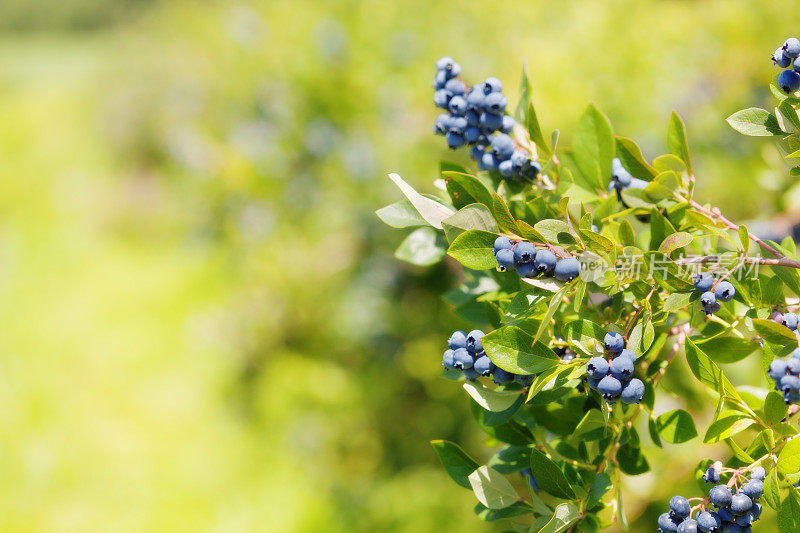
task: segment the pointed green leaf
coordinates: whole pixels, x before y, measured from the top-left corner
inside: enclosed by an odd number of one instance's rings
[[[667,442],[674,444],[678,444],[686,442],[693,439],[698,435],[693,419],[689,413],[680,409],[675,409],[657,417],[656,424],[660,437]]]
[[[479,501],[485,506],[490,509],[502,509],[510,506],[520,500],[519,496],[505,477],[492,468],[485,466],[481,466],[468,476],[473,491]]]
[[[458,484],[467,489],[471,488],[468,477],[479,465],[476,461],[471,458],[460,446],[452,442],[444,440],[433,440],[431,444],[439,457],[448,475]]]
[[[726,119],[730,126],[737,131],[745,135],[752,136],[773,136],[786,134],[781,129],[776,117],[767,111],[759,108],[749,108],[733,114]]]
[[[506,326],[491,332],[482,338],[482,344],[486,353],[495,364],[501,368],[512,373],[529,375],[544,371],[560,364],[561,360],[550,348],[540,342],[534,342],[534,338],[517,326]]]
[[[685,126],[679,115],[673,111],[670,118],[668,130],[668,145],[670,153],[680,158],[685,164],[689,173],[692,174],[692,169],[687,139]]]
[[[494,255],[494,242],[498,235],[480,230],[469,230],[458,235],[450,246],[447,253],[466,267],[475,270],[486,270],[495,268],[497,265],[497,261]]]
[[[564,474],[554,462],[539,450],[533,449],[531,452],[531,468],[533,475],[541,489],[550,494],[559,498],[572,499],[576,497],[574,492]]]
[[[693,239],[692,235],[686,232],[678,232],[666,237],[659,246],[659,251],[667,255],[678,249],[689,245]]]
[[[420,194],[396,173],[390,173],[389,177],[400,189],[423,218],[432,226],[437,229],[442,229],[442,221],[455,213],[455,210]]]

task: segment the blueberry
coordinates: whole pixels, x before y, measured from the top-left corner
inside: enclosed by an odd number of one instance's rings
[[[453,149],[457,149],[465,144],[465,139],[463,134],[451,130],[446,134],[446,138],[449,148]]]
[[[736,517],[734,523],[742,527],[747,527],[751,526],[754,520],[753,518],[752,511],[749,511],[743,515]]]
[[[523,263],[517,265],[516,268],[517,273],[523,278],[528,277],[534,277],[536,273],[535,267],[533,263]]]
[[[786,361],[786,367],[788,372],[795,375],[800,375],[800,359],[792,357]]]
[[[483,108],[486,112],[497,115],[502,115],[507,105],[507,98],[501,93],[494,92],[485,96],[483,103]]]
[[[709,498],[711,502],[715,507],[720,508],[729,506],[732,501],[732,492],[730,488],[725,485],[718,485],[711,488],[709,492]]]
[[[642,399],[645,391],[645,387],[643,382],[637,378],[634,378],[624,384],[621,394],[621,400],[627,404],[639,403]]]
[[[792,67],[795,72],[800,73],[800,57],[796,58],[795,58],[792,63]]]
[[[624,189],[630,186],[632,182],[633,178],[631,174],[622,166],[619,159],[615,159],[612,165],[612,176],[613,180],[617,183],[620,189]]]
[[[456,95],[451,98],[448,104],[448,108],[450,112],[454,115],[461,116],[465,115],[467,108],[466,100],[460,95]]]
[[[455,350],[461,348],[466,348],[467,342],[467,336],[465,332],[458,330],[453,333],[448,340],[448,344],[451,349]]]
[[[511,133],[513,130],[515,124],[515,120],[509,115],[502,115],[502,124],[499,129],[504,133]]]
[[[513,244],[509,238],[501,235],[496,238],[494,242],[494,251],[495,255],[499,250],[508,250],[512,249]]]
[[[485,171],[494,171],[497,167],[497,163],[495,158],[493,154],[489,152],[485,152],[482,158],[481,163]]]
[[[622,385],[620,381],[612,376],[606,376],[598,383],[598,392],[607,400],[613,400],[620,396],[622,388]]]
[[[587,373],[591,378],[601,379],[609,374],[609,364],[605,358],[601,357],[593,357],[588,361],[587,366]]]
[[[687,518],[691,512],[691,506],[687,499],[681,496],[676,495],[671,498],[669,502],[670,512],[673,516],[676,516],[683,519]]]
[[[472,126],[468,126],[464,131],[464,138],[468,144],[473,145],[477,142],[480,136],[480,131],[478,127]]]
[[[433,86],[435,90],[443,89],[446,83],[447,79],[447,75],[445,71],[439,70],[436,74],[434,78]]]
[[[498,166],[498,170],[503,177],[507,178],[511,178],[515,176],[516,172],[513,163],[509,160],[505,160],[500,162]]]
[[[703,311],[708,315],[713,314],[717,312],[721,309],[721,303],[719,302],[715,302],[707,307],[703,307]]]
[[[445,89],[440,89],[435,91],[433,99],[435,106],[442,108],[447,109],[450,100],[452,96],[450,92]]]
[[[521,149],[516,149],[512,154],[510,158],[511,163],[517,168],[520,169],[528,163],[529,159],[528,153]]]
[[[484,81],[483,86],[483,94],[487,95],[494,92],[501,92],[503,89],[503,84],[498,78],[494,77],[489,77]]]
[[[455,368],[460,369],[472,368],[474,361],[473,357],[465,348],[461,348],[454,350],[454,356],[453,354],[454,364]]]
[[[496,257],[498,264],[502,269],[507,270],[514,268],[515,264],[514,253],[511,249],[504,249],[497,252]]]
[[[529,166],[525,170],[525,174],[532,179],[536,177],[542,170],[542,166],[538,162],[534,161],[530,161]]]
[[[503,115],[496,115],[489,113],[485,112],[481,114],[479,120],[479,125],[487,131],[492,132],[501,129],[503,124]]]
[[[444,56],[436,61],[436,70],[450,70],[455,63],[452,57]]]
[[[535,492],[539,490],[539,487],[534,477],[531,475],[528,480],[530,485],[531,489]]]
[[[697,533],[698,529],[697,523],[694,519],[688,518],[681,523],[678,528],[678,533]]]
[[[528,386],[532,383],[535,376],[533,375],[523,375],[517,374],[514,376],[514,380],[518,383],[524,386]]]
[[[700,302],[703,307],[707,308],[715,304],[717,300],[714,292],[706,291],[701,295]]]
[[[723,523],[728,522],[734,522],[735,518],[734,516],[727,507],[721,507],[717,512],[718,516]]]
[[[569,362],[575,359],[576,355],[572,352],[568,350],[559,356],[562,362]]]
[[[516,147],[511,137],[506,134],[500,133],[493,138],[491,142],[491,148],[496,157],[502,160],[508,160],[514,152]]]
[[[473,110],[468,109],[464,116],[467,120],[468,126],[473,126],[480,127],[480,113]]]
[[[554,277],[558,280],[566,282],[570,281],[577,277],[580,273],[580,269],[581,269],[579,261],[575,258],[569,257],[557,261],[554,271]]]
[[[757,466],[752,469],[750,477],[751,480],[758,480],[763,482],[766,478],[766,474],[765,469],[761,466]]]
[[[769,377],[776,381],[780,381],[781,378],[786,375],[787,365],[785,361],[780,359],[776,359],[772,361],[769,367],[768,372]]]
[[[649,182],[647,181],[636,178],[632,178],[631,182],[628,188],[635,189],[644,189],[648,186]]]
[[[442,365],[446,368],[451,369],[455,369],[454,358],[454,350],[449,349],[444,352]]]
[[[733,495],[731,500],[730,509],[731,513],[736,516],[740,516],[748,512],[752,508],[753,504],[751,498],[746,495],[742,493],[738,493]]]
[[[592,224],[590,228],[591,231],[595,233],[599,233],[600,230],[599,229],[597,225],[593,224]]]
[[[484,355],[475,360],[473,367],[480,375],[485,376],[489,376],[492,372],[494,366],[488,356]]]
[[[799,74],[793,70],[784,70],[779,74],[777,82],[782,91],[789,93],[796,92],[800,87],[800,74]]]
[[[635,354],[632,350],[626,349],[624,349],[617,354],[614,356],[617,358],[625,357],[630,359],[634,365],[637,359],[637,358]]]
[[[514,380],[514,375],[496,366],[493,371],[493,380],[496,384],[500,385],[508,383]]]
[[[715,467],[712,464],[707,470],[703,477],[704,481],[711,484],[719,483],[720,478],[719,473]]]
[[[698,529],[706,533],[718,531],[722,526],[722,522],[716,513],[706,511],[697,515],[696,522],[697,520]]]
[[[800,40],[794,37],[791,37],[785,41],[782,47],[785,56],[791,58],[797,58],[800,54]]]
[[[606,351],[614,353],[620,353],[625,347],[625,341],[623,337],[619,333],[615,332],[607,332],[604,338],[604,346]]]
[[[753,514],[754,521],[759,519],[761,514],[762,513],[763,507],[761,503],[755,502],[750,512]]]
[[[551,251],[544,249],[546,250],[539,250],[536,255],[534,262],[536,273],[542,275],[551,275],[555,268],[557,261],[556,257]]]
[[[484,148],[481,146],[473,146],[473,147],[471,151],[471,158],[476,161],[481,161],[484,153]],[[469,130],[469,126],[467,129]]]
[[[514,246],[514,255],[515,261],[519,264],[532,262],[538,254],[534,245],[525,241],[521,241]]]
[[[434,133],[441,135],[445,135],[449,129],[450,121],[450,114],[446,113],[441,113],[443,114],[438,115],[434,123]]]
[[[727,281],[723,281],[718,283],[714,290],[714,294],[717,300],[723,302],[727,302],[734,298],[736,292],[735,289],[731,283]]]
[[[783,325],[790,329],[794,331],[798,329],[798,315],[794,313],[784,313],[782,320]]]
[[[762,495],[764,490],[764,485],[762,481],[755,479],[751,479],[741,488],[741,492],[743,493],[752,499],[755,500],[759,499]]]
[[[713,286],[714,278],[712,274],[708,272],[702,272],[693,277],[693,282],[694,286],[699,292],[704,293],[711,290],[712,286]]]
[[[467,108],[472,111],[478,113],[482,111],[484,98],[484,94],[479,90],[473,89],[467,94],[466,98]]]
[[[587,385],[591,388],[596,390],[602,378],[597,378],[587,377]]]
[[[780,383],[781,391],[788,394],[797,393],[800,389],[800,380],[797,376],[793,375],[786,375],[781,378]]]
[[[611,363],[609,367],[612,376],[622,382],[626,381],[631,378],[634,370],[634,363],[627,357],[616,357]]]
[[[774,53],[772,59],[775,65],[782,68],[785,68],[789,66],[792,60],[785,55],[782,48],[778,48]]]
[[[680,522],[680,520],[673,516],[668,513],[664,513],[659,516],[658,521],[659,531],[662,533],[677,533]]]
[[[465,368],[462,372],[465,377],[470,381],[474,381],[479,375],[477,371],[473,368],[471,367],[469,368]]]
[[[795,358],[800,359],[800,347],[798,347],[793,350],[791,354],[791,358]]]
[[[483,351],[483,348],[481,340],[485,334],[480,330],[471,330],[467,335],[467,349],[470,353],[474,354],[478,354]]]

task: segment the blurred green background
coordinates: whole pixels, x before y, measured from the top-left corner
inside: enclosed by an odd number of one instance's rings
[[[757,218],[785,208],[786,168],[770,142],[740,137],[723,120],[739,108],[769,105],[770,52],[789,35],[800,33],[800,21],[783,0],[749,1],[470,2],[307,0],[248,2],[68,0],[8,0],[0,4],[0,314],[0,523],[3,531],[274,531],[496,531],[473,516],[474,496],[449,480],[427,442],[435,437],[457,440],[483,461],[489,456],[461,388],[438,377],[443,338],[461,323],[438,295],[458,282],[458,270],[449,262],[426,270],[405,266],[391,256],[404,234],[381,225],[372,211],[401,197],[385,176],[395,170],[420,189],[429,188],[442,157],[467,162],[466,154],[447,154],[442,139],[431,136],[433,62],[444,54],[457,58],[472,83],[497,74],[514,104],[522,63],[527,60],[542,126],[569,133],[589,100],[609,114],[617,134],[636,138],[649,158],[664,152],[668,114],[675,108],[686,121],[702,198],[714,198],[734,218]],[[714,452],[697,444],[669,448],[653,459],[654,473],[626,481],[625,494],[634,531],[651,531],[667,497],[689,483],[696,461]],[[679,383],[667,382],[666,402],[682,402]]]

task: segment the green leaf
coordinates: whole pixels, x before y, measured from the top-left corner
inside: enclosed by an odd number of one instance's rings
[[[554,219],[544,219],[533,225],[534,229],[546,239],[549,243],[574,243],[575,239],[569,231],[569,227],[566,222]]]
[[[790,487],[789,493],[781,504],[777,514],[777,522],[779,533],[797,533],[800,529],[800,495],[795,487]]]
[[[429,227],[422,227],[409,234],[400,245],[395,252],[395,257],[399,259],[418,266],[428,266],[439,262],[445,255],[445,243],[439,232]]]
[[[577,319],[567,323],[564,327],[563,333],[567,341],[578,342],[584,347],[589,348],[591,343],[594,341],[601,345],[605,335],[606,331],[604,327],[589,320],[583,319]]]
[[[647,162],[643,156],[640,148],[634,141],[628,138],[616,136],[616,153],[624,168],[630,172],[633,176],[649,180],[658,174],[657,170]]]
[[[745,254],[749,251],[749,247],[750,243],[748,228],[744,225],[740,225],[738,230],[740,241],[742,245],[742,249]]]
[[[464,207],[450,217],[441,222],[444,230],[447,241],[452,243],[457,236],[467,230],[473,229],[477,229],[493,233],[498,233],[498,227],[489,208],[481,204],[475,203]]]
[[[417,210],[407,198],[382,208],[375,211],[376,215],[386,224],[392,227],[398,228],[402,228],[418,226],[425,226],[429,224],[422,217]]]
[[[493,203],[492,193],[483,182],[474,176],[459,172],[447,171],[442,174],[450,194],[453,199],[454,204],[465,206],[474,203],[479,203],[491,208]],[[451,189],[451,184],[457,184],[458,188]],[[462,194],[467,194],[468,198],[461,198]]]
[[[564,474],[554,462],[539,450],[533,449],[531,452],[531,468],[533,475],[541,489],[558,498],[571,499],[577,497]]]
[[[677,249],[687,246],[692,242],[693,238],[691,234],[684,232],[677,232],[666,237],[659,246],[659,251],[667,255]]]
[[[618,449],[617,456],[617,460],[621,471],[632,476],[647,473],[650,469],[649,464],[638,446],[633,446],[630,442],[623,445]]]
[[[681,292],[676,292],[669,295],[664,302],[663,311],[667,313],[688,307],[694,293],[689,292],[679,293]]]
[[[627,219],[623,219],[619,227],[618,232],[620,241],[623,246],[636,246],[635,235],[633,229],[630,223]]]
[[[466,267],[475,270],[482,270],[493,269],[498,265],[493,251],[496,234],[480,230],[468,230],[457,236],[446,253]]]
[[[534,342],[533,337],[518,327],[514,326],[507,326],[498,329],[486,335],[482,340],[482,344],[486,353],[495,364],[504,370],[518,374],[528,375],[537,373],[561,364],[560,358],[548,347],[540,342]]]
[[[670,118],[668,130],[668,146],[670,153],[680,158],[685,164],[689,174],[692,174],[692,169],[687,139],[685,126],[679,115],[673,111]]]
[[[536,342],[540,340],[544,334],[549,328],[549,322],[555,314],[559,307],[565,294],[570,285],[566,285],[556,293],[552,297],[548,307],[548,309],[540,324],[533,341]]]
[[[693,419],[689,413],[679,408],[656,417],[656,425],[661,438],[666,441],[673,444],[680,444],[693,439],[698,435]]]
[[[558,505],[552,517],[544,526],[537,530],[540,533],[560,533],[564,531],[580,518],[580,512],[577,507],[570,503],[563,503]]]
[[[479,465],[458,445],[452,442],[444,440],[435,440],[430,442],[438,455],[448,475],[458,484],[467,489],[471,488],[468,477]]]
[[[767,394],[764,404],[764,414],[767,421],[773,424],[778,423],[786,417],[788,412],[788,407],[785,402],[781,393],[773,390]]]
[[[797,112],[794,108],[789,102],[785,100],[778,105],[776,115],[777,119],[778,112],[786,119],[787,119],[796,130],[800,130],[800,119]],[[779,121],[779,125],[783,126],[782,125],[782,121]]]
[[[396,173],[390,173],[389,177],[398,187],[408,199],[425,221],[436,229],[442,229],[441,222],[456,212],[451,208],[424,196],[420,194]]]
[[[611,178],[611,164],[616,151],[615,146],[615,141],[609,120],[595,106],[590,105],[583,114],[576,128],[573,143],[573,152],[577,166],[583,176],[594,186],[601,189],[605,189],[607,181]]]
[[[784,475],[790,475],[800,472],[800,439],[794,439],[788,440],[782,449],[779,454],[777,467],[779,472]]]
[[[653,166],[658,172],[662,172],[670,170],[680,174],[686,171],[686,165],[680,158],[672,154],[667,154],[657,157],[653,161]]]
[[[752,322],[756,331],[765,341],[781,345],[785,345],[788,343],[798,343],[794,333],[786,327],[771,320],[765,319],[753,319]]]
[[[752,136],[765,136],[784,135],[785,133],[781,129],[776,117],[767,111],[759,108],[749,108],[735,113],[726,119],[730,126],[735,130],[745,135]]]
[[[704,443],[713,443],[722,441],[747,428],[755,422],[748,416],[736,411],[728,411],[720,414],[714,422],[709,427],[704,438]]]
[[[661,173],[648,184],[644,190],[645,195],[655,202],[668,198],[671,198],[680,187],[678,180],[678,176],[672,171],[666,171]]]
[[[769,473],[764,481],[764,489],[763,498],[765,503],[775,510],[777,510],[780,506],[780,492],[777,469],[772,469]]]
[[[468,476],[469,481],[473,491],[480,503],[490,509],[502,509],[510,506],[520,500],[519,496],[505,477],[494,469],[486,466],[479,466],[475,471]]]
[[[517,234],[521,233],[516,221],[511,214],[507,205],[501,197],[495,193],[493,194],[492,211],[499,227],[503,232]]]
[[[651,439],[656,446],[660,448],[663,447],[662,444],[661,439],[658,433],[658,430],[655,419],[650,416],[648,422],[648,429]]]
[[[530,514],[533,512],[533,508],[525,502],[517,502],[503,509],[489,509],[481,503],[476,504],[474,511],[477,516],[482,520],[488,522],[492,522],[500,520],[506,520]]]
[[[706,340],[698,341],[697,345],[700,346],[707,355],[716,362],[724,364],[737,362],[745,358],[759,348],[758,343],[744,338],[729,336],[717,336]]]
[[[585,508],[590,509],[600,502],[603,497],[613,485],[608,475],[603,472],[599,472],[595,478],[591,486],[587,496]]]
[[[715,363],[710,359],[706,353],[702,350],[690,339],[686,339],[685,346],[686,358],[692,372],[698,380],[721,394],[724,394],[735,400],[742,401],[740,396],[734,387]]]
[[[462,386],[466,391],[481,407],[489,411],[496,412],[500,412],[505,411],[515,404],[520,396],[520,391],[496,391],[488,388],[477,382],[466,381]]]

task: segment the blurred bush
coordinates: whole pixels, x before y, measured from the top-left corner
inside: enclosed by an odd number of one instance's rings
[[[769,54],[793,30],[783,2],[617,0],[601,3],[517,3],[491,9],[477,3],[294,0],[290,2],[14,2],[1,5],[0,170],[3,179],[2,268],[3,363],[0,508],[7,531],[175,531],[458,531],[479,529],[471,494],[449,482],[427,441],[439,437],[477,444],[481,440],[459,388],[436,377],[445,334],[461,325],[437,294],[460,276],[452,265],[412,270],[390,256],[402,236],[377,223],[373,210],[399,198],[384,175],[395,170],[421,189],[429,187],[441,156],[466,162],[463,154],[449,154],[429,130],[436,112],[430,101],[433,61],[444,53],[457,57],[471,81],[495,74],[505,80],[512,103],[523,60],[532,72],[537,108],[544,126],[569,132],[589,99],[610,115],[618,134],[636,138],[649,156],[663,149],[667,117],[674,107],[687,121],[701,196],[718,199],[732,217],[756,217],[779,206],[788,179],[770,143],[742,139],[723,122],[733,110],[768,102]],[[643,486],[664,493],[689,480],[697,456],[675,455],[627,491],[635,531],[649,531],[663,503],[636,500]],[[679,402],[681,383],[672,384]]]

